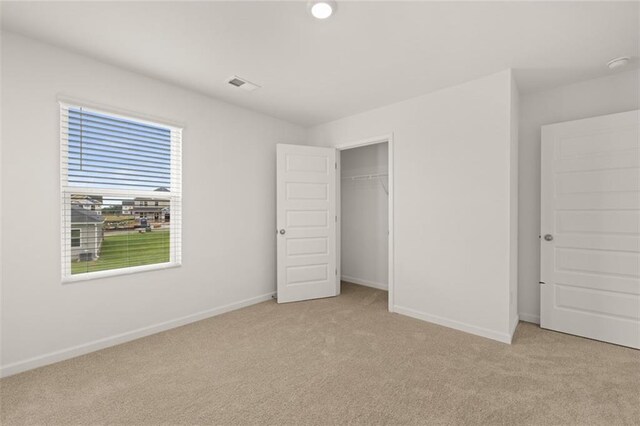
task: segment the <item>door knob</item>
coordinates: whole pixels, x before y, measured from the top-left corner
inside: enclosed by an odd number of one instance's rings
[[[553,241],[554,238],[553,235],[549,234],[545,234],[547,235],[544,235],[544,239],[547,241]]]
[[[280,229],[279,232],[282,236],[283,235],[286,233],[285,229]]]

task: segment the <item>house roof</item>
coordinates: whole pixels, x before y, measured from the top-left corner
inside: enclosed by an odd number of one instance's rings
[[[94,211],[88,210],[76,205],[71,204],[71,223],[101,223],[104,221],[104,217],[95,213]]]
[[[136,206],[131,210],[135,213],[144,212],[158,212],[169,211],[168,207],[164,206]]]
[[[136,197],[135,200],[138,201],[146,200],[157,201],[169,201],[168,199],[164,198],[146,197]],[[155,189],[154,188],[154,192],[170,192],[168,188],[164,187],[159,187]]]
[[[76,194],[72,194],[71,197],[72,201],[83,201],[89,203],[95,203],[102,204],[103,202],[103,196],[99,195],[90,195]]]

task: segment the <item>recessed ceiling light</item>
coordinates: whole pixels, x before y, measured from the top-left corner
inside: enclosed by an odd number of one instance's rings
[[[315,18],[320,19],[326,19],[330,17],[334,12],[336,8],[336,4],[335,1],[329,0],[318,0],[314,1],[309,1],[309,9],[311,13]]]
[[[607,66],[612,70],[626,65],[629,63],[630,59],[629,57],[620,57],[610,60],[607,64]]]

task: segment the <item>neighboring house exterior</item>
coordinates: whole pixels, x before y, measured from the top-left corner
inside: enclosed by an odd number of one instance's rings
[[[127,214],[132,214],[137,218],[146,218],[151,221],[156,222],[170,222],[170,201],[166,198],[144,197],[136,197],[132,202],[133,204]],[[167,188],[161,187],[154,190],[158,192],[168,192]],[[123,213],[125,207],[123,201]]]
[[[94,211],[98,215],[102,215],[103,201],[103,197],[101,196],[85,195],[75,194],[71,196],[71,201],[72,205],[79,206],[86,210]]]
[[[125,200],[123,201],[122,202],[122,214],[125,215],[129,215],[133,214],[133,210],[134,202],[133,200]]]
[[[104,223],[104,219],[99,212],[90,210],[72,203],[71,208],[71,260],[94,260],[98,258],[104,237],[104,232],[103,227]]]

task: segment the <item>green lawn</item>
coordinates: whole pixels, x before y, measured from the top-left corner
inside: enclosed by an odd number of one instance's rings
[[[141,233],[136,232],[120,233],[113,235],[106,235],[103,241],[99,259],[92,261],[71,261],[72,274],[76,274],[143,265],[170,262],[170,235],[168,230],[155,230],[151,232]]]

